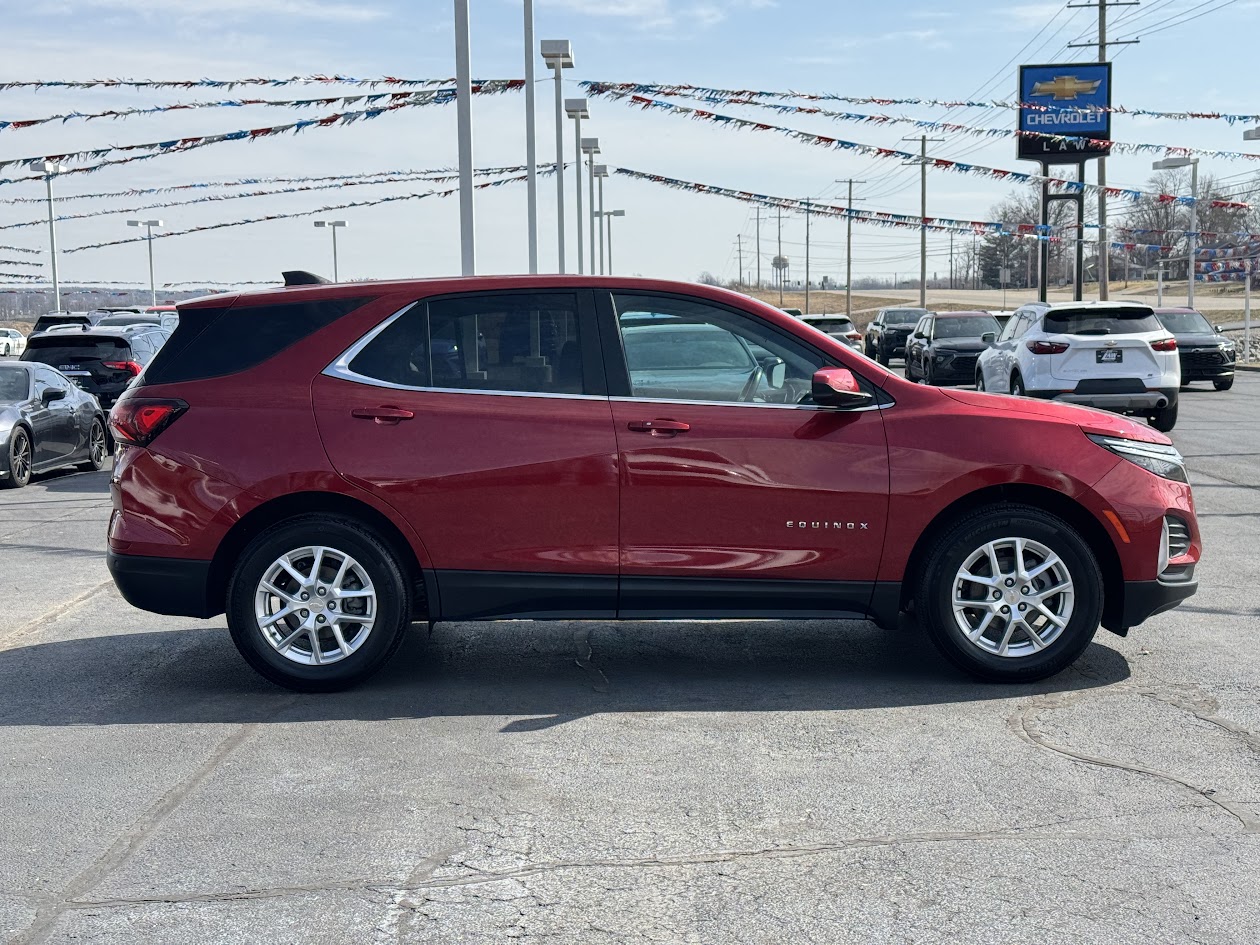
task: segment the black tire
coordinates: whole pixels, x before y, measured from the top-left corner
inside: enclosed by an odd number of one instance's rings
[[[1226,391],[1232,388],[1235,379],[1231,375],[1230,377],[1212,381],[1215,391]]]
[[[934,369],[930,359],[927,363],[924,373],[923,380],[924,384],[931,386],[935,386]]]
[[[889,366],[891,359],[886,348],[881,345],[878,349],[877,354],[877,359],[878,363],[886,367]]]
[[[1025,396],[1026,390],[1021,376],[1017,373],[1012,375],[1010,383],[1010,393],[1014,396]]]
[[[864,339],[863,347],[865,356],[872,359],[875,359],[875,348],[870,344],[869,340]]]
[[[1089,645],[1099,625],[1103,609],[1104,588],[1101,570],[1088,545],[1066,521],[1035,507],[1003,503],[972,514],[955,524],[935,541],[926,558],[915,593],[917,617],[936,647],[949,662],[970,675],[992,682],[1019,683],[1030,682],[1052,676],[1073,663]],[[1043,649],[1035,649],[1022,628],[1012,632],[1010,643],[1030,649],[1027,655],[1002,656],[970,640],[954,617],[955,577],[969,558],[990,542],[1019,537],[1037,542],[1057,555],[1069,574],[1074,590],[1073,608],[1066,625]],[[991,631],[995,637],[1005,632],[1006,623]],[[990,638],[989,643],[995,647],[1001,642]],[[1007,618],[995,615],[994,624]]]
[[[3,356],[8,357],[11,353],[11,345],[8,343],[6,343],[3,348]]]
[[[373,531],[354,519],[309,513],[277,524],[256,537],[238,559],[227,589],[227,616],[232,638],[242,656],[255,671],[276,684],[301,692],[331,692],[351,687],[378,671],[401,644],[411,613],[411,585],[395,553]],[[325,546],[352,557],[362,566],[376,591],[376,619],[364,641],[352,652],[334,662],[317,665],[301,664],[282,655],[265,637],[255,613],[255,594],[265,573],[283,554],[312,545]],[[308,637],[299,641],[310,652],[312,648]]]
[[[975,389],[982,392],[985,391],[985,385],[982,371],[977,370],[975,381]]]
[[[30,482],[33,458],[33,442],[26,428],[18,426],[11,431],[7,453],[4,458],[7,475],[0,479],[0,488],[15,489],[24,487]]]
[[[105,426],[100,418],[95,418],[89,432],[88,443],[89,458],[86,462],[79,464],[78,468],[84,471],[100,471],[104,466],[108,450]]]
[[[1152,427],[1161,432],[1167,433],[1174,429],[1178,416],[1179,402],[1175,401],[1173,403],[1161,409],[1153,411],[1149,414],[1149,422]]]

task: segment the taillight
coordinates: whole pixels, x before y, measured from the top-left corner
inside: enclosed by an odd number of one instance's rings
[[[1060,354],[1066,352],[1069,347],[1069,343],[1053,342],[1037,340],[1038,341],[1030,341],[1026,343],[1027,348],[1034,354]]]
[[[1150,345],[1154,351],[1168,352],[1177,350],[1177,344],[1175,338],[1169,338],[1154,342]]]
[[[189,408],[185,402],[176,399],[130,398],[125,396],[115,404],[110,413],[109,424],[117,440],[131,445],[145,446]]]
[[[104,367],[119,371],[125,371],[134,377],[139,375],[142,370],[142,365],[134,361],[106,361],[102,363]]]
[[[862,336],[860,332],[854,330],[846,333],[846,337],[851,340],[859,340]]]

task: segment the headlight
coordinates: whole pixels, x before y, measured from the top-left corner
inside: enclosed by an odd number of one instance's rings
[[[1188,481],[1183,457],[1175,447],[1118,437],[1087,434],[1091,440],[1100,446],[1162,478],[1184,483]]]

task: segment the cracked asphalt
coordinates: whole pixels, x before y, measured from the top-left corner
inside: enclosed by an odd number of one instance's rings
[[[109,582],[103,558],[108,502],[106,474],[52,475],[0,498],[0,940],[8,943],[497,943],[518,939],[581,943],[1258,943],[1260,930],[1260,374],[1243,374],[1232,392],[1188,391],[1174,438],[1189,460],[1206,544],[1199,595],[1122,639],[1102,631],[1077,667],[1031,688],[977,684],[949,668],[912,624],[890,633],[861,622],[530,623],[439,625],[431,637],[417,626],[388,670],[357,691],[325,696],[294,695],[265,684],[236,656],[223,622],[149,616],[125,605]]]

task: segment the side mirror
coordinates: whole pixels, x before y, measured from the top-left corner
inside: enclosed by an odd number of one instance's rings
[[[763,359],[759,362],[767,385],[772,389],[782,389],[786,378],[786,364],[780,357],[770,356]]]
[[[992,332],[986,332],[981,335],[981,342],[985,344],[992,344],[996,342],[996,333]]]
[[[1224,329],[1222,325],[1218,324],[1213,326],[1215,332],[1219,334],[1223,333]]]
[[[52,402],[63,400],[65,397],[65,391],[57,388],[49,388],[44,390],[41,396],[41,400],[44,406],[48,406]]]
[[[872,399],[871,395],[862,391],[856,379],[848,369],[831,367],[821,369],[813,374],[811,393],[815,403],[822,406],[851,409],[868,405]]]

